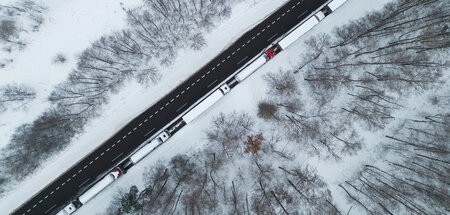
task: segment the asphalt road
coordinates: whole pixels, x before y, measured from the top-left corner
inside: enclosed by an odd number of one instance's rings
[[[115,167],[119,161],[124,159],[142,143],[187,109],[203,96],[226,79],[248,61],[269,46],[274,40],[283,35],[327,1],[328,0],[292,0],[279,9],[259,24],[239,38],[236,42],[179,86],[143,113],[139,115],[93,152],[85,157],[81,161],[52,182],[41,182],[50,184],[12,213],[15,214],[34,214],[38,215],[53,214],[94,184],[93,183]],[[109,126],[101,124],[97,126]]]

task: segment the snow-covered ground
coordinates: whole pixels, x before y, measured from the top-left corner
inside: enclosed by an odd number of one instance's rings
[[[45,100],[56,84],[62,82],[76,65],[77,55],[102,35],[123,28],[125,24],[125,14],[121,7],[130,8],[140,4],[140,1],[99,0],[94,2],[85,0],[75,1],[59,1],[53,0],[45,2],[49,9],[45,22],[37,33],[29,40],[29,44],[23,52],[18,55],[15,61],[0,71],[0,84],[13,82],[28,84],[37,90],[37,97],[28,107],[28,111],[8,111],[0,114],[0,147],[6,145],[15,128],[24,123],[32,122],[50,104]],[[206,35],[207,47],[193,55],[189,50],[180,52],[174,65],[167,69],[173,71],[166,74],[157,86],[145,87],[131,82],[116,95],[112,96],[109,104],[104,107],[103,115],[91,121],[86,127],[86,132],[75,137],[72,144],[63,152],[59,155],[46,162],[40,170],[13,187],[0,201],[0,213],[9,213],[41,189],[52,180],[106,140],[135,116],[142,112],[218,54],[245,32],[288,0],[273,1],[269,0],[248,0],[237,5],[233,8],[231,17]],[[160,153],[169,156],[189,150],[189,146],[185,143],[181,149],[175,140],[166,145],[176,148],[164,148],[171,153]],[[61,65],[52,63],[52,59],[60,52],[67,57],[67,62]],[[204,133],[200,129],[196,134],[189,137],[189,143],[197,143]],[[139,168],[135,168],[130,175],[141,175]],[[181,133],[185,133],[196,126],[184,129]],[[183,56],[189,56],[189,61],[184,60]],[[86,211],[79,214],[92,214]],[[105,199],[106,203],[111,199]]]
[[[119,189],[128,190],[131,185],[137,185],[141,190],[144,185],[142,178],[143,171],[156,162],[161,159],[169,159],[173,156],[179,153],[184,153],[202,148],[206,141],[206,137],[205,133],[208,129],[212,118],[222,112],[228,113],[232,111],[244,111],[256,116],[257,106],[257,102],[266,97],[266,86],[263,76],[268,73],[282,69],[287,70],[292,69],[293,62],[298,62],[298,58],[304,49],[304,42],[309,36],[319,33],[327,33],[331,31],[333,27],[343,24],[349,21],[363,16],[369,11],[379,9],[390,0],[375,1],[367,0],[347,0],[349,1],[297,41],[289,48],[281,53],[236,87],[222,99],[198,118],[181,130],[168,141],[158,148],[132,168],[127,173],[79,210],[79,214],[99,214],[105,211],[113,197],[115,192]],[[372,153],[374,149],[368,140],[369,146],[360,151],[359,156],[350,157],[339,162],[325,162],[314,158],[303,161],[318,168],[318,174],[322,176],[329,186],[335,201],[343,210],[348,209],[346,200],[337,188],[337,183],[360,167],[362,160],[368,161],[376,159]],[[373,142],[377,139],[373,136]]]

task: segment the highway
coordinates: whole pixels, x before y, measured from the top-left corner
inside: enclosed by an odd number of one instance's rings
[[[198,100],[229,77],[247,62],[266,48],[275,40],[287,32],[301,21],[310,16],[312,12],[328,1],[326,0],[292,0],[280,8],[255,27],[240,37],[237,41],[180,85],[144,112],[135,118],[108,140],[52,182],[41,182],[50,184],[12,213],[17,215],[26,214],[34,214],[39,215],[54,214],[92,185],[95,181],[99,179],[125,159],[146,140],[193,105]],[[109,126],[101,124],[97,126]]]

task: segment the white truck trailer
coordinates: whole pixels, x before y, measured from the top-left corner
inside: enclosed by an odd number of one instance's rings
[[[94,186],[89,189],[78,198],[78,199],[81,204],[85,204],[99,193],[105,188],[119,177],[122,173],[122,171],[118,168],[117,168],[107,175],[102,179],[95,184]]]
[[[183,121],[187,124],[191,122],[197,117],[214,104],[219,100],[227,93],[230,91],[229,85],[225,84],[204,99],[182,117]]]
[[[157,147],[161,144],[168,140],[170,136],[166,131],[162,131],[157,137],[153,139],[144,146],[137,151],[132,155],[130,157],[131,162],[134,164],[135,164],[147,155]]]
[[[55,215],[69,215],[76,211],[81,206],[86,203],[94,197],[115,180],[122,175],[122,170],[119,168],[115,168],[115,169],[98,182],[92,187],[90,188],[77,199],[73,202],[70,203]]]
[[[248,65],[235,76],[235,78],[238,82],[242,82],[243,80],[249,76],[254,72],[260,67],[267,62],[265,55],[263,54],[251,63]]]
[[[348,0],[334,0],[328,4],[328,7],[333,11],[334,11],[347,1]]]
[[[286,36],[278,43],[281,48],[284,49],[285,49],[293,43],[300,37],[310,30],[311,29],[317,24],[320,22],[316,19],[317,18],[311,17],[310,18],[295,29]]]

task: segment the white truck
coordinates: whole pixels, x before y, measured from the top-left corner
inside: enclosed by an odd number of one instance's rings
[[[165,142],[169,139],[170,136],[167,131],[163,131],[155,138],[150,141],[145,145],[130,156],[130,161],[134,164],[136,164],[138,162],[152,151],[161,144]]]
[[[329,8],[333,11],[334,11],[347,1],[348,0],[335,0],[331,1],[328,5]]]
[[[310,17],[309,19],[302,23],[302,24],[292,31],[286,36],[281,40],[278,42],[279,46],[283,49],[285,49],[293,43],[300,37],[310,30],[311,29],[317,24],[319,23],[319,21],[313,17]]]
[[[202,113],[210,107],[219,100],[227,93],[230,91],[230,87],[226,84],[223,84],[220,88],[215,91],[204,99],[193,108],[184,115],[183,114],[182,120],[187,124],[191,122]]]
[[[249,76],[264,64],[267,62],[266,57],[264,54],[260,56],[255,60],[248,65],[243,69],[236,75],[235,74],[235,79],[239,82],[241,82],[246,78]]]
[[[66,206],[60,211],[56,214],[59,215],[69,215],[76,211],[76,210],[84,204],[85,204],[99,193],[110,184],[122,175],[122,171],[121,169],[117,167],[111,172],[107,174],[104,178],[99,181],[85,192],[78,198],[77,199]]]

